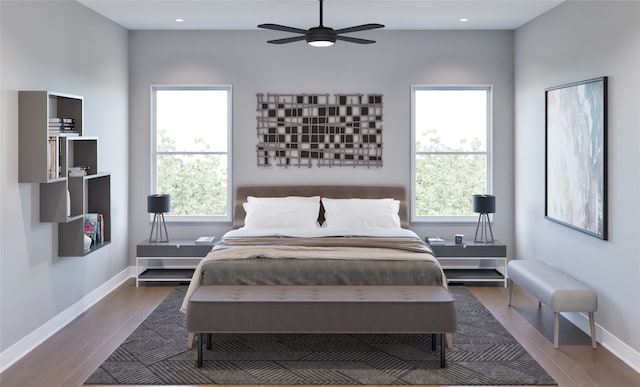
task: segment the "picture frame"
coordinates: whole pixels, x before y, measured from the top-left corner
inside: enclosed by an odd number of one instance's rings
[[[603,240],[607,240],[607,76],[566,84],[545,89],[545,218]]]

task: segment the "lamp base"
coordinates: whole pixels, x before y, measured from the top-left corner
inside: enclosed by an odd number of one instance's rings
[[[494,239],[492,231],[491,224],[489,220],[488,213],[480,213],[477,224],[474,240],[474,242],[479,243],[494,243]],[[490,232],[487,235],[487,229]],[[488,238],[490,234],[490,239]],[[480,236],[477,235],[480,233]]]
[[[164,213],[155,213],[153,218],[151,230],[149,238],[149,242],[168,242],[169,240],[165,222]],[[155,235],[153,234],[155,229]]]

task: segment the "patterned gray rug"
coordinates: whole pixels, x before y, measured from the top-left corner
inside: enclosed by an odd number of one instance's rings
[[[200,384],[382,384],[509,385],[555,385],[556,383],[491,314],[466,288],[457,286],[451,288],[457,302],[458,316],[458,331],[453,337],[454,345],[447,353],[447,369],[439,369],[439,352],[431,352],[431,335],[373,335],[369,334],[349,335],[286,334],[214,335],[213,351],[204,350],[204,368],[196,368],[196,348],[187,350],[183,315],[178,309],[187,287],[177,287],[84,383],[91,384],[195,385]]]

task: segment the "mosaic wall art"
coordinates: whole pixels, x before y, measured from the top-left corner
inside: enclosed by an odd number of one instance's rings
[[[257,98],[257,162],[258,166],[328,166],[353,166],[382,167],[382,94],[333,94],[290,94],[258,93]]]

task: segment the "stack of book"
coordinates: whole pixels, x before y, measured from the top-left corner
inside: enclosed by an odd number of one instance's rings
[[[92,239],[92,246],[97,246],[103,243],[104,239],[104,219],[103,214],[97,213],[86,213],[84,221],[84,233]]]
[[[48,129],[49,135],[62,136],[78,136],[79,134],[75,129],[75,119],[71,118],[49,118]]]

